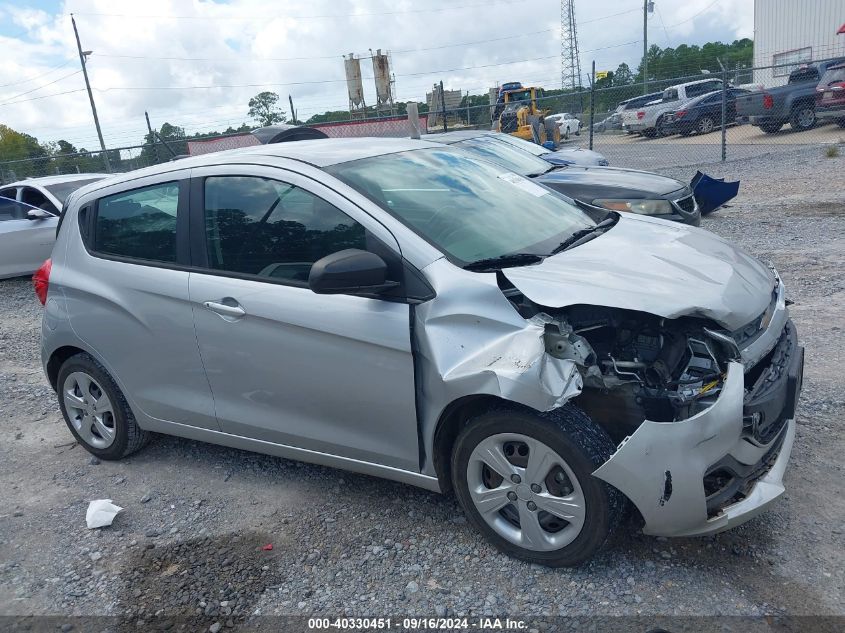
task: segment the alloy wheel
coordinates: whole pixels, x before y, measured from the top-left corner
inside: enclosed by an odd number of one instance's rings
[[[116,431],[114,409],[111,401],[101,385],[88,374],[79,370],[68,375],[64,382],[62,393],[68,418],[81,439],[94,448],[103,449],[108,448],[114,441]]]
[[[816,117],[814,109],[810,107],[804,107],[799,111],[798,116],[798,122],[800,127],[804,129],[812,127],[815,122]]]
[[[711,118],[705,117],[699,121],[699,132],[702,134],[706,134],[711,132],[715,128],[714,122]]]
[[[567,463],[549,446],[531,437],[522,434],[508,433],[489,436],[480,442],[471,453],[467,466],[467,480],[470,496],[476,509],[483,519],[496,533],[513,544],[533,551],[548,551],[560,549],[574,541],[583,528],[586,515],[585,497],[577,477]]]

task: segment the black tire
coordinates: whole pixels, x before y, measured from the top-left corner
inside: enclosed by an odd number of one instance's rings
[[[105,368],[87,353],[79,353],[66,360],[59,369],[57,383],[60,409],[69,429],[81,446],[100,459],[109,460],[118,460],[138,451],[148,443],[151,434],[138,426],[133,414],[124,396]],[[113,405],[113,422],[115,433],[113,442],[106,448],[98,448],[91,445],[82,438],[71,423],[63,394],[63,386],[68,376],[75,372],[84,372],[93,378],[106,394]]]
[[[839,127],[844,128],[845,128],[845,118],[841,118],[836,121],[836,122]]]
[[[809,103],[801,103],[793,107],[790,117],[790,125],[794,130],[801,131],[805,131],[814,128],[817,123],[814,104]]]
[[[773,134],[779,132],[783,126],[783,122],[779,123],[766,123],[759,126],[761,130],[765,133],[769,134]]]
[[[625,506],[625,498],[619,491],[591,474],[614,453],[615,447],[610,437],[581,410],[571,403],[559,409],[543,413],[516,406],[496,408],[479,415],[469,421],[458,436],[452,451],[451,469],[455,493],[470,522],[489,540],[504,553],[529,562],[555,567],[578,565],[591,558],[606,542],[609,536],[619,523]],[[537,551],[514,544],[499,534],[486,522],[477,509],[470,494],[467,480],[468,464],[474,448],[486,438],[501,433],[517,433],[540,441],[553,450],[566,462],[577,478],[585,499],[585,518],[583,526],[572,542],[559,549],[548,551]]]

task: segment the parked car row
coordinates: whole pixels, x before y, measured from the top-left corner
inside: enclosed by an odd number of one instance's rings
[[[801,66],[791,72],[786,85],[769,89],[754,85],[729,86],[723,91],[721,79],[707,79],[670,86],[658,95],[648,95],[621,103],[614,114],[594,126],[595,131],[611,130],[620,118],[623,130],[650,138],[675,134],[706,134],[722,126],[722,100],[725,100],[724,122],[727,126],[746,121],[767,133],[775,133],[788,123],[793,130],[800,131],[811,129],[820,121],[833,121],[845,128],[845,57]],[[643,102],[649,96],[655,98]]]
[[[100,459],[116,460],[136,452],[157,432],[347,469],[456,495],[471,524],[501,550],[525,560],[552,566],[579,564],[600,549],[628,505],[635,506],[648,534],[671,536],[708,535],[739,525],[768,507],[785,491],[782,481],[795,436],[794,410],[801,388],[804,354],[787,311],[784,287],[776,271],[706,231],[651,217],[693,196],[688,186],[664,177],[600,166],[558,166],[492,134],[455,134],[423,139],[321,139],[262,145],[193,157],[89,183],[67,197],[52,255],[33,278],[44,309],[41,357],[69,431],[80,444]]]

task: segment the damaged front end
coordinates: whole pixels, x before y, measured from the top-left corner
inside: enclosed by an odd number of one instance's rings
[[[794,438],[794,409],[801,386],[804,354],[786,310],[782,285],[777,278],[767,310],[738,331],[728,331],[709,319],[687,316],[668,319],[639,311],[600,306],[577,305],[554,309],[535,304],[500,276],[501,289],[524,319],[543,324],[545,351],[551,358],[576,365],[584,387],[573,401],[605,429],[618,444],[617,452],[593,474],[620,490],[634,503],[645,521],[645,533],[669,536],[703,535],[727,529],[758,514],[784,491],[781,480]]]

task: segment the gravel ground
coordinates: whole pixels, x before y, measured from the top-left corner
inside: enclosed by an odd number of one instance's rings
[[[291,461],[162,436],[137,455],[118,463],[98,462],[73,442],[40,368],[38,342],[41,311],[27,279],[0,281],[0,490],[0,615],[120,615],[136,629],[178,614],[202,615],[203,626],[237,627],[245,615],[550,615],[845,615],[845,500],[842,496],[843,411],[841,360],[845,354],[845,274],[845,203],[841,189],[845,158],[824,158],[820,147],[706,167],[710,175],[742,179],[741,194],[731,207],[706,218],[703,225],[777,265],[795,303],[791,310],[807,352],[805,385],[798,413],[798,436],[786,478],[787,493],[771,511],[736,529],[710,538],[669,540],[642,535],[633,517],[617,532],[609,548],[582,568],[552,570],[518,562],[499,554],[468,526],[455,500],[403,485]],[[109,497],[125,509],[108,529],[86,530],[84,514],[89,500]],[[664,172],[688,180],[696,166]]]

